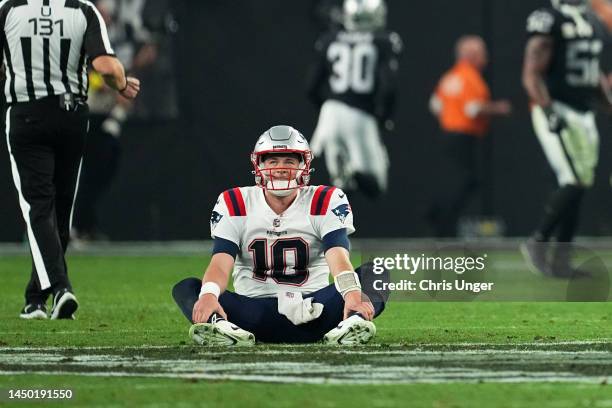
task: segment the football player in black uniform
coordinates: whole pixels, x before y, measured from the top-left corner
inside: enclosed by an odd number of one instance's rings
[[[523,71],[523,83],[532,103],[532,119],[534,128],[546,156],[557,177],[559,187],[548,202],[545,215],[533,237],[521,248],[524,255],[532,266],[545,275],[566,278],[575,274],[570,264],[570,243],[574,237],[577,226],[580,206],[585,190],[592,186],[598,157],[599,137],[592,108],[601,93],[601,85],[605,80],[601,73],[600,62],[606,33],[605,29],[591,12],[587,0],[551,0],[552,7],[536,10],[528,17],[527,28],[529,39],[526,47]],[[558,244],[549,255],[549,241],[554,234]]]
[[[317,61],[312,73],[309,89],[309,97],[320,109],[319,121],[312,140],[312,148],[315,156],[325,152],[326,164],[334,185],[346,190],[359,189],[374,198],[387,190],[388,155],[380,134],[381,127],[390,130],[394,127],[393,119],[396,97],[396,78],[398,70],[398,60],[402,47],[401,39],[397,33],[385,31],[386,19],[386,6],[383,0],[344,0],[344,28],[326,34],[316,42]]]

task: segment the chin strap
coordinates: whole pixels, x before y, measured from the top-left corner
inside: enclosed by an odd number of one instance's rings
[[[294,190],[295,189],[279,190],[273,190],[267,189],[267,191],[274,195],[278,197],[285,197],[290,195]]]
[[[271,180],[266,180],[266,190],[273,194],[277,196],[287,196],[291,194],[295,190],[300,188],[300,186],[295,179],[288,182],[285,180],[281,180],[274,182]],[[279,187],[287,187],[281,189]]]

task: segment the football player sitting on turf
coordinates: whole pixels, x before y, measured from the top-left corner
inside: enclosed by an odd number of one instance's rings
[[[203,345],[251,345],[256,341],[278,343],[305,343],[323,341],[330,344],[365,344],[375,335],[376,329],[372,322],[384,309],[383,296],[364,287],[367,294],[361,292],[360,277],[368,266],[354,270],[349,258],[349,234],[354,232],[352,211],[345,193],[337,188],[325,186],[309,186],[312,156],[307,140],[297,130],[288,126],[276,126],[265,132],[258,140],[251,156],[256,185],[231,189],[220,195],[211,216],[211,235],[214,240],[212,259],[202,279],[190,278],[179,282],[173,289],[173,296],[184,315],[193,323],[189,332],[194,342]],[[226,290],[231,273],[235,292]],[[330,272],[334,279],[334,285],[329,283]]]

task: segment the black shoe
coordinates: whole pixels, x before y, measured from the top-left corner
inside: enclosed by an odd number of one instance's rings
[[[73,313],[78,309],[78,303],[76,297],[68,289],[64,289],[59,291],[54,295],[53,306],[51,312],[51,320],[60,319],[74,319]]]
[[[532,238],[520,245],[520,250],[528,265],[531,271],[537,274],[541,274],[545,276],[553,276],[547,259],[548,257],[549,242],[539,242]]]
[[[46,308],[44,304],[27,304],[20,313],[20,319],[32,320],[36,319],[40,320],[48,318]]]

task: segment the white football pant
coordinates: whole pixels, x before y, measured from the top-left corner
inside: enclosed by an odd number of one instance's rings
[[[555,173],[560,186],[574,185],[576,186],[591,187],[594,181],[595,169],[598,161],[599,151],[599,136],[593,112],[579,112],[560,102],[553,102],[553,110],[567,123],[568,127],[562,131],[561,135],[551,132],[546,115],[541,107],[535,106],[532,111],[532,120],[535,132],[541,144],[548,161]]]
[[[387,151],[381,139],[376,119],[371,115],[361,110],[353,108],[341,102],[333,100],[327,100],[322,106],[317,127],[311,141],[311,147],[315,157],[325,152],[326,165],[333,184],[340,188],[352,188],[353,176],[357,173],[374,176],[382,192],[386,191],[388,183],[388,173],[389,161]]]

